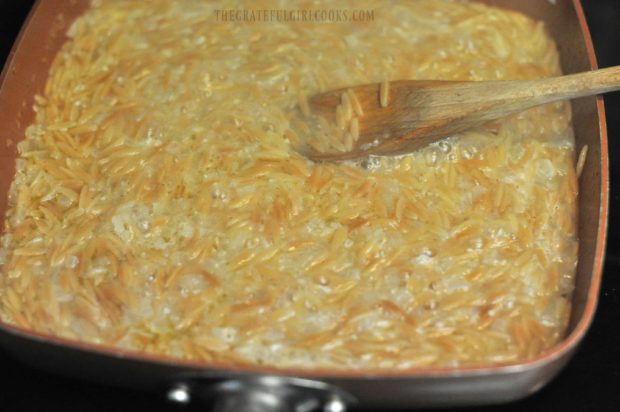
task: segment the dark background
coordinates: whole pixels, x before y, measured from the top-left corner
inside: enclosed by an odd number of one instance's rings
[[[620,193],[617,186],[620,177],[618,168],[615,162],[620,156],[620,92],[605,95],[609,138],[611,181],[611,211],[608,238],[608,248],[599,305],[594,322],[578,352],[562,373],[540,392],[524,400],[503,406],[467,409],[471,412],[514,411],[620,411],[620,305],[618,296],[620,259],[620,229],[619,225]],[[35,370],[12,359],[0,349],[0,373],[3,382],[0,386],[0,411],[41,411],[52,410],[75,411],[106,411],[147,410],[151,411],[186,410],[168,404],[161,394],[150,394],[88,383]],[[592,35],[600,67],[620,65],[620,0],[582,0]],[[0,0],[0,65],[5,61],[16,35],[32,4],[33,0]]]

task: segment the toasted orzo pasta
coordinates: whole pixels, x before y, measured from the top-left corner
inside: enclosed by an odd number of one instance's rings
[[[383,103],[389,105],[387,81],[402,79],[488,80],[536,78],[560,74],[557,50],[542,24],[517,13],[462,1],[435,0],[339,2],[344,10],[372,10],[374,18],[363,22],[276,21],[250,22],[217,20],[215,10],[333,8],[330,2],[241,1],[99,0],[71,26],[66,43],[53,62],[44,92],[35,101],[36,120],[21,143],[0,252],[0,312],[3,320],[35,331],[106,345],[187,359],[287,366],[347,368],[396,368],[496,364],[531,358],[559,341],[567,325],[577,249],[575,222],[577,187],[569,106],[562,103],[536,108],[490,125],[454,136],[415,153],[395,158],[370,158],[354,163],[312,163],[293,149],[295,136],[288,129],[292,109],[316,92],[373,82],[384,82]],[[347,92],[342,99],[342,117],[350,122],[363,113],[354,94]],[[357,138],[357,121],[348,127],[349,140]]]

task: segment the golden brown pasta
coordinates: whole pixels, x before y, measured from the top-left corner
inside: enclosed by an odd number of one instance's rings
[[[22,143],[0,253],[0,311],[3,320],[33,330],[96,343],[186,359],[219,360],[287,366],[350,368],[397,368],[494,364],[531,358],[560,340],[567,324],[576,257],[575,214],[577,192],[570,113],[565,103],[540,107],[445,140],[410,155],[393,158],[372,157],[356,163],[312,163],[293,149],[295,135],[287,130],[292,109],[318,91],[392,79],[494,80],[535,78],[560,74],[557,50],[541,24],[516,13],[461,1],[415,0],[384,3],[370,0],[349,2],[347,8],[374,10],[374,20],[363,22],[229,22],[214,19],[215,9],[283,9],[293,7],[286,1],[245,2],[100,0],[70,28],[68,41],[54,61],[44,93],[36,101],[36,120]],[[346,116],[362,115],[355,95],[343,95]],[[314,8],[332,8],[328,1],[313,3]],[[355,140],[358,127],[353,123],[348,137]]]

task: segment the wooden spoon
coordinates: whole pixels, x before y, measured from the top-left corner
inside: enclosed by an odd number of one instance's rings
[[[323,151],[309,146],[301,151],[310,159],[332,161],[354,159],[369,155],[397,155],[414,151],[440,139],[502,117],[536,106],[558,101],[603,93],[620,89],[620,65],[604,69],[556,77],[532,80],[486,81],[428,81],[406,80],[392,81],[386,90],[386,83],[362,85],[330,91],[310,97],[304,111],[303,121],[307,126],[304,130],[313,130],[318,118],[325,117],[321,124],[337,124],[336,111],[338,105],[351,105],[351,98],[359,102],[357,117],[354,111],[352,116],[357,124],[353,133],[358,135],[357,140],[348,136],[349,141]],[[340,118],[343,135],[347,133],[349,126],[343,126]],[[342,106],[339,110],[351,113],[351,109]],[[382,92],[384,108],[381,103]]]

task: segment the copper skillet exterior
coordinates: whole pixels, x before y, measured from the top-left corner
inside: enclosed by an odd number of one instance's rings
[[[572,102],[577,151],[587,143],[589,152],[580,182],[579,219],[580,251],[569,331],[564,340],[541,356],[526,362],[482,368],[341,371],[280,369],[183,361],[72,341],[17,328],[0,322],[0,343],[6,350],[28,363],[51,371],[152,391],[167,391],[172,400],[183,401],[189,396],[205,400],[219,397],[218,410],[291,410],[293,404],[305,404],[308,408],[328,404],[335,409],[346,404],[357,404],[367,407],[407,407],[469,405],[509,402],[537,391],[557,374],[573,354],[592,321],[599,293],[606,237],[609,181],[607,139],[603,101],[599,98],[584,98]],[[64,40],[67,27],[88,5],[88,0],[40,0],[33,9],[0,76],[0,216],[4,217],[7,206],[7,190],[13,178],[16,154],[15,143],[23,138],[24,131],[33,119],[33,96],[42,90],[51,60]],[[588,30],[579,0],[558,0],[554,2],[538,0],[481,0],[486,3],[523,12],[543,22],[558,44],[565,74],[596,68],[596,61]]]

